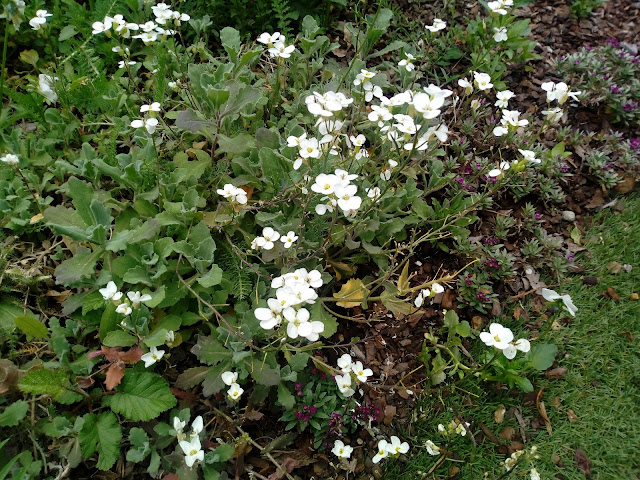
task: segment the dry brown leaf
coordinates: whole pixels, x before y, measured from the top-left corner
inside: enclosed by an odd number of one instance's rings
[[[503,422],[504,420],[504,416],[506,412],[506,410],[505,406],[501,404],[499,408],[494,412],[494,417],[495,421],[499,424]]]
[[[579,470],[588,476],[591,475],[591,462],[584,451],[581,449],[576,449],[574,458],[578,469]]]
[[[573,423],[577,422],[578,418],[574,411],[570,409],[567,412],[567,416],[570,422]]]
[[[512,427],[507,427],[503,429],[499,432],[500,439],[501,438],[505,440],[511,440],[515,434],[516,433],[514,428]]]
[[[567,371],[567,368],[563,367],[559,367],[547,371],[545,374],[548,379],[558,379],[562,378],[566,375]]]
[[[640,298],[639,297],[638,293],[635,293],[635,292],[630,295],[630,300],[635,301],[636,301]]]
[[[120,361],[121,362],[112,363],[108,369],[106,374],[105,386],[108,391],[112,390],[116,386],[120,384],[124,375],[124,363]]]
[[[623,266],[619,262],[615,261],[612,261],[607,264],[606,268],[610,274],[617,274],[621,271]]]

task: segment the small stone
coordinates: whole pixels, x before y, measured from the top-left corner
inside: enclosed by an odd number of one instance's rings
[[[620,42],[620,45],[626,50],[634,55],[637,55],[638,51],[638,46],[634,44],[632,44],[625,42]]]
[[[562,218],[566,221],[572,222],[575,220],[576,216],[574,212],[572,211],[567,210],[562,212]]]

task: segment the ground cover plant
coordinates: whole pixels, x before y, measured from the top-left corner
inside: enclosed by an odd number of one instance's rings
[[[542,107],[522,111],[506,77],[536,57],[527,19],[518,19],[510,0],[490,2],[472,16],[453,25],[434,17],[417,39],[388,38],[395,13],[384,5],[355,5],[338,38],[329,38],[312,15],[302,18],[300,33],[267,30],[248,41],[232,26],[213,31],[210,20],[178,5],[98,1],[30,6],[11,0],[3,11],[5,41],[0,96],[7,95],[1,116],[2,302],[2,369],[0,399],[5,478],[86,478],[100,470],[169,479],[292,478],[379,474],[380,465],[406,458],[412,448],[401,428],[409,419],[406,412],[420,394],[478,384],[480,397],[502,384],[511,391],[533,392],[537,376],[554,364],[557,348],[548,338],[556,319],[578,312],[570,296],[551,284],[560,282],[582,245],[582,224],[567,196],[576,184],[591,192],[636,181],[638,160],[633,144],[614,134],[583,134],[561,124],[583,93],[564,82],[546,81],[539,87],[546,97]],[[500,315],[503,303],[530,295],[536,298],[538,319],[534,332]],[[472,425],[455,413],[441,425],[448,439],[466,436]],[[452,449],[431,443],[429,449],[445,461]],[[401,349],[385,352],[385,346],[399,337]],[[14,427],[24,428],[28,436],[11,435]]]

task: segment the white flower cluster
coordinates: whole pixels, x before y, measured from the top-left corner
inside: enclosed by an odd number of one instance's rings
[[[245,190],[241,188],[235,186],[231,184],[225,184],[223,189],[217,189],[217,193],[225,198],[229,199],[230,202],[235,203],[242,204],[246,204],[248,200]]]
[[[221,375],[221,379],[226,385],[230,387],[227,392],[228,398],[233,401],[238,401],[244,391],[237,382],[238,376],[238,372],[225,371]]]
[[[284,318],[287,322],[287,335],[293,339],[300,337],[305,338],[309,341],[318,341],[320,333],[324,332],[324,324],[320,321],[311,321],[309,311],[302,306],[306,304],[313,304],[318,296],[315,290],[323,284],[320,271],[315,270],[307,271],[304,267],[273,279],[271,287],[276,289],[276,297],[267,299],[267,307],[259,307],[254,310],[254,315],[260,322],[260,326],[267,331],[281,324]]]
[[[343,373],[342,375],[336,375],[335,378],[336,383],[340,391],[346,398],[354,395],[355,391],[352,387],[352,378],[354,375],[359,382],[366,382],[373,374],[372,370],[363,366],[362,362],[358,361],[354,362],[349,354],[344,354],[337,360],[337,365]]]
[[[175,34],[175,30],[163,28],[170,22],[177,26],[190,19],[190,15],[171,10],[169,5],[163,3],[159,3],[151,8],[155,17],[155,21],[149,21],[143,24],[139,24],[126,21],[123,15],[119,14],[112,17],[106,15],[103,20],[94,22],[92,25],[94,35],[105,33],[106,37],[111,37],[112,31],[124,38],[140,39],[145,45],[154,43],[159,39],[164,39]],[[138,32],[142,32],[132,36],[130,32]]]
[[[356,77],[353,83],[356,86],[362,86],[362,89],[365,94],[365,101],[370,102],[374,96],[377,98],[382,98],[383,94],[382,89],[378,86],[374,86],[370,80],[377,74],[362,68],[361,71]]]
[[[440,433],[445,436],[454,435],[466,436],[467,432],[468,423],[459,422],[453,419],[446,427],[442,424],[439,424],[437,428]]]
[[[323,94],[315,92],[305,98],[305,103],[309,112],[316,117],[334,117],[334,112],[338,112],[350,105],[355,100],[346,97],[343,93],[338,92],[329,91]]]
[[[196,461],[204,462],[204,451],[201,446],[199,435],[204,429],[203,417],[197,416],[192,423],[192,428],[190,434],[189,441],[186,440],[186,435],[182,432],[187,422],[181,420],[177,417],[174,417],[173,422],[173,427],[176,433],[176,436],[179,441],[179,445],[185,456],[185,462],[188,467],[192,467]]]
[[[19,157],[16,155],[11,153],[7,153],[0,157],[0,161],[1,161],[6,164],[12,166],[17,166],[19,163]]]
[[[381,460],[389,456],[395,457],[401,454],[406,454],[409,450],[409,444],[406,442],[401,442],[397,436],[390,436],[390,443],[383,439],[378,442],[378,451],[372,459],[372,463],[377,463]]]
[[[270,227],[265,227],[262,232],[262,236],[258,236],[254,238],[251,244],[251,248],[256,250],[259,249],[269,250],[273,249],[278,239],[283,243],[283,247],[287,249],[291,247],[295,241],[299,238],[294,231],[289,231],[286,235],[282,235]]]
[[[528,125],[528,120],[524,119],[520,119],[520,112],[516,110],[511,110],[504,109],[502,112],[502,117],[500,121],[500,125],[495,127],[493,131],[494,135],[498,137],[502,136],[508,133],[510,129]]]
[[[49,14],[47,10],[36,10],[36,16],[29,20],[29,24],[32,28],[32,30],[40,30],[41,26],[45,24],[47,20],[47,17],[51,17],[53,14]]]
[[[564,295],[560,295],[555,291],[547,288],[543,288],[541,292],[542,296],[549,302],[554,302],[561,301],[564,309],[571,315],[575,317],[576,311],[577,313],[577,308],[568,294]]]
[[[339,207],[345,216],[355,215],[362,204],[362,198],[357,195],[357,186],[350,182],[356,179],[358,175],[350,174],[346,170],[336,169],[334,174],[320,174],[316,177],[315,182],[311,187],[311,191],[324,195],[321,200],[326,203],[318,204],[315,208],[317,215],[323,215],[328,212],[333,212],[335,207]]]
[[[480,339],[488,346],[492,346],[502,351],[506,358],[511,359],[515,357],[518,350],[522,351],[524,354],[530,350],[530,342],[522,337],[514,343],[514,336],[511,330],[497,323],[492,323],[489,327],[489,332],[482,332],[480,335]]]
[[[113,281],[109,281],[105,288],[99,289],[99,293],[102,295],[104,300],[111,300],[117,304],[116,312],[125,315],[130,315],[132,312],[132,308],[138,308],[141,303],[146,302],[152,299],[151,295],[147,294],[142,294],[138,291],[134,292],[127,292],[128,302],[127,300],[121,301],[123,294],[117,287]]]
[[[285,42],[285,38],[279,31],[272,34],[265,32],[260,35],[257,39],[258,42],[267,46],[270,56],[276,58],[289,58],[295,49],[296,48],[292,45],[287,46]]]
[[[420,291],[414,300],[414,304],[417,308],[421,307],[426,299],[433,298],[438,294],[444,292],[444,287],[436,282],[431,285],[431,289],[427,288]]]
[[[541,85],[542,89],[547,92],[547,101],[550,102],[556,100],[560,106],[563,104],[571,97],[575,102],[578,100],[577,96],[583,92],[579,91],[571,91],[567,84],[563,82],[556,83],[552,82],[546,82]]]

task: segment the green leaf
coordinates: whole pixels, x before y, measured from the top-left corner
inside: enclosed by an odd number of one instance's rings
[[[295,398],[294,396],[285,385],[283,381],[278,384],[278,400],[279,404],[283,406],[287,410],[292,409],[295,404]]]
[[[115,463],[119,455],[120,444],[122,437],[122,432],[116,416],[111,412],[105,412],[98,416],[91,414],[84,415],[84,422],[83,427],[78,436],[83,457],[85,460],[92,456],[97,450],[99,454],[97,465],[98,469],[103,470],[109,470]]]
[[[159,375],[148,372],[128,372],[122,382],[117,388],[118,392],[109,399],[109,404],[114,412],[122,414],[127,419],[138,421],[146,421],[155,418],[161,413],[175,406],[178,402],[170,390],[168,382]]]
[[[68,285],[76,283],[85,277],[89,277],[95,275],[95,265],[103,253],[103,249],[99,248],[92,252],[89,248],[80,246],[73,257],[59,264],[54,273],[56,278],[56,282],[61,284]]]
[[[310,356],[307,352],[300,352],[290,357],[288,363],[293,371],[301,372],[307,366]]]
[[[23,307],[12,303],[4,299],[0,304],[0,335],[10,333],[14,331],[16,326],[14,319],[25,315],[25,311]],[[30,313],[27,309],[26,313]]]
[[[21,390],[26,393],[31,393],[37,395],[49,395],[55,400],[60,400],[66,393],[72,393],[65,387],[70,387],[70,381],[66,372],[60,369],[52,370],[44,368],[39,368],[27,372],[20,381],[18,385]],[[82,397],[78,394],[74,394],[78,397]]]
[[[102,342],[104,346],[111,347],[117,347],[115,346],[127,347],[131,346],[137,343],[137,339],[132,335],[124,331],[120,330],[115,330],[106,334]]]
[[[455,329],[457,334],[462,337],[468,337],[470,334],[471,329],[469,324],[467,321],[463,321],[456,325]]]
[[[185,110],[179,112],[175,123],[176,127],[189,131],[196,132],[209,129],[215,125],[213,122],[201,119],[197,115],[193,110]]]
[[[311,321],[322,321],[324,325],[324,330],[320,335],[324,338],[330,338],[337,330],[337,326],[338,326],[336,317],[335,317],[325,310],[321,301],[317,301],[309,309]]]
[[[556,345],[550,344],[534,344],[524,358],[528,361],[528,366],[539,371],[543,371],[551,367],[554,361],[557,350]]]
[[[74,206],[78,214],[82,219],[86,225],[93,225],[97,224],[94,215],[91,210],[92,202],[94,199],[95,191],[92,185],[75,177],[71,177],[67,183],[67,187]]]
[[[133,427],[129,433],[129,442],[131,443],[132,447],[127,451],[126,456],[127,461],[136,463],[144,460],[149,454],[151,451],[148,434],[141,428]]]
[[[532,392],[534,389],[532,383],[525,377],[515,376],[511,377],[513,381],[518,387],[522,392],[527,393]]]
[[[47,336],[49,332],[47,326],[42,323],[39,319],[31,316],[19,316],[14,318],[14,322],[18,329],[19,329],[26,334],[28,338],[43,338]]]
[[[21,400],[17,400],[7,407],[0,415],[0,427],[17,426],[24,417],[29,409],[29,404],[25,401]]]
[[[225,443],[214,449],[213,451],[206,454],[207,458],[206,463],[224,463],[231,459],[235,451],[235,446],[232,444]]]
[[[105,301],[101,294],[97,290],[90,293],[83,299],[82,308],[82,315],[84,316],[89,312],[104,307]]]
[[[229,56],[231,61],[234,62],[237,60],[237,56],[241,46],[241,42],[240,33],[235,29],[231,27],[224,27],[220,32],[220,39],[223,47]]]
[[[83,219],[76,210],[68,208],[58,205],[59,206],[47,208],[44,212],[44,217],[47,224],[54,232],[68,236],[74,240],[79,241],[88,241],[89,237],[87,230],[89,226]]]
[[[158,328],[143,339],[144,344],[150,347],[157,347],[164,344],[168,330],[164,328]]]
[[[208,272],[197,279],[197,282],[205,288],[209,288],[213,286],[221,284],[223,272],[221,268],[214,264]]]
[[[209,336],[210,337],[199,337],[197,342],[191,350],[201,362],[210,365],[214,365],[226,360],[230,360],[232,356],[232,352],[218,341]]]
[[[218,147],[216,151],[222,153],[227,153],[238,154],[250,151],[254,146],[254,140],[252,136],[246,133],[240,133],[233,137],[229,137],[222,134],[218,135]]]
[[[77,34],[78,33],[73,25],[66,25],[60,32],[58,39],[61,42],[65,41],[71,38]]]

